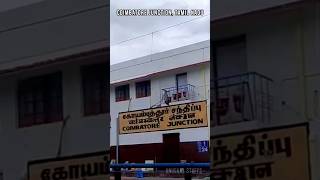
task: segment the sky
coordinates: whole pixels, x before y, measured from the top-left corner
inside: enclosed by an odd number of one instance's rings
[[[111,46],[110,50],[111,58],[111,64],[114,64],[155,53],[160,52],[198,42],[209,40],[210,36],[210,0],[110,0],[110,22],[111,20],[110,29],[110,42]],[[204,17],[196,16],[126,16],[116,16],[117,9],[199,9],[204,9]],[[195,20],[158,32],[156,31],[197,18]],[[155,32],[153,35],[149,35],[132,40],[128,40],[143,35]]]

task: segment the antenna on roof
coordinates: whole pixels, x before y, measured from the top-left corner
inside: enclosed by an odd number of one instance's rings
[[[152,32],[151,35],[151,45],[150,49],[151,47],[150,54],[150,59],[151,57],[150,61],[152,61],[153,47],[154,36],[154,32]]]

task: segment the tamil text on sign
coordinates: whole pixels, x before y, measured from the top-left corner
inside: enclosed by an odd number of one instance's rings
[[[212,179],[221,180],[255,180],[259,179],[272,180],[286,179],[295,180],[309,180],[309,169],[308,134],[306,125],[297,125],[299,126],[294,126],[254,131],[231,135],[212,137],[210,142],[212,147],[211,158],[213,172]]]
[[[61,158],[48,160],[33,161],[28,163],[28,179],[31,180],[84,180],[82,179],[91,180],[104,180],[109,178],[109,167],[108,169],[109,161],[109,155],[105,152],[98,152],[100,153],[87,154],[78,156]]]
[[[207,105],[205,100],[200,102],[196,102],[184,104],[175,105],[163,107],[129,112],[119,113],[119,119],[120,123],[119,130],[120,134],[138,133],[143,132],[147,132],[176,129],[189,128],[204,127],[208,126],[207,109]]]

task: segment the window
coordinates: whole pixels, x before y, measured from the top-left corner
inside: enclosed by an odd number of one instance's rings
[[[215,93],[216,109],[215,114],[212,113],[213,117],[215,117],[215,121],[212,124],[216,126],[217,125],[236,123],[246,121],[244,107],[245,98],[246,99],[250,98],[245,94],[246,90],[243,85],[238,82],[242,81],[241,78],[233,78],[231,79],[225,79],[217,81],[212,81],[213,89],[215,84],[216,85],[219,93]],[[247,62],[246,45],[246,37],[243,35],[241,36],[217,41],[212,43],[213,56],[213,60],[211,66],[213,68],[212,79],[217,78],[222,78],[230,76],[239,75],[247,72],[248,68]]]
[[[20,81],[18,85],[18,100],[19,122],[19,127],[25,127],[40,124],[50,123],[52,122],[61,121],[63,116],[62,109],[62,88],[61,81],[62,77],[60,72],[56,73],[50,74],[44,76],[36,77]]]
[[[188,84],[187,81],[187,73],[182,73],[184,74],[177,74],[176,77],[176,84],[178,90],[180,88],[187,85]]]
[[[247,72],[248,67],[247,63],[246,50],[246,40],[245,36],[241,36],[239,37],[232,38],[230,39],[222,40],[212,43],[214,44],[213,48],[215,56],[214,58],[217,62],[217,66],[218,76],[221,77],[240,74],[243,73]]]
[[[187,77],[187,73],[183,73],[181,74],[177,74],[176,77],[176,91],[172,96],[173,99],[171,100],[176,101],[185,100],[187,99],[188,87]]]
[[[85,116],[89,115],[93,115],[107,113],[107,108],[108,101],[109,101],[107,96],[109,96],[107,86],[109,82],[108,77],[108,68],[107,64],[96,64],[92,65],[82,66],[82,76],[83,84],[82,82],[83,87],[84,113]]]
[[[136,83],[136,98],[138,98],[147,97],[151,95],[151,88],[150,81],[142,81],[144,82],[140,82]]]
[[[116,102],[122,101],[129,100],[130,96],[129,89],[129,84],[125,85],[119,86],[115,88]]]

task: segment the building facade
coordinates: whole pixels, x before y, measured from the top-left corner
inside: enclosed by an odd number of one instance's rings
[[[165,108],[172,105],[180,105],[202,101],[206,102],[206,111],[209,112],[205,115],[209,120],[210,74],[210,45],[209,41],[202,42],[155,54],[112,65],[110,71],[111,86],[110,93],[111,131],[110,141],[111,149],[111,159],[116,160],[117,130],[117,120],[121,112],[144,110],[161,107]],[[183,161],[208,162],[209,160],[208,152],[206,149],[200,150],[201,145],[207,147],[209,136],[209,129],[207,124],[205,127],[176,129],[158,131],[123,134],[119,134],[119,162],[143,163],[147,161],[160,162],[179,162]],[[119,119],[120,123],[126,119]],[[169,103],[165,101],[169,99]]]
[[[107,2],[103,0],[85,1],[25,1],[21,4],[17,1],[10,1],[11,6],[0,12],[0,111],[1,119],[0,130],[1,154],[0,169],[1,179],[27,179],[28,175],[34,179],[40,179],[40,177],[34,178],[34,172],[28,172],[28,165],[35,160],[51,159],[53,161],[58,158],[85,156],[82,154],[90,154],[103,151],[107,156],[109,141],[109,108],[108,103],[109,61],[108,18],[109,14]],[[100,74],[94,73],[96,66],[91,64],[99,64]],[[89,96],[93,92],[105,92],[101,94]],[[46,166],[37,166],[39,171]],[[52,169],[47,171],[54,171],[55,165],[51,165]],[[92,84],[101,85],[94,89]],[[101,62],[106,66],[100,66]],[[96,102],[94,98],[100,99]],[[79,168],[78,165],[72,168]],[[97,80],[97,76],[102,78]]]
[[[290,0],[276,1],[231,1],[215,0],[212,4],[211,38],[212,42],[211,83],[212,106],[211,117],[211,161],[214,172],[225,166],[235,167],[237,160],[230,165],[232,159],[230,150],[230,157],[220,164],[216,162],[223,156],[215,154],[223,144],[235,148],[235,156],[238,149],[227,139],[231,137],[235,139],[247,137],[251,135],[255,137],[255,142],[244,139],[239,140],[239,145],[248,148],[255,147],[255,153],[242,157],[243,163],[265,162],[263,160],[272,160],[270,171],[264,177],[271,176],[275,179],[319,179],[320,175],[318,170],[319,164],[319,108],[318,104],[319,78],[319,67],[320,23],[320,6],[319,1]],[[263,135],[264,140],[277,137],[279,141],[278,145],[270,143],[268,147],[272,155],[267,158],[265,153],[259,160],[257,153],[262,153],[263,145],[257,145],[260,137],[254,135],[257,133],[266,133],[269,137]],[[290,127],[305,127],[306,136],[302,135],[295,138],[291,133],[295,131]],[[281,142],[283,150],[290,149],[293,153],[286,156],[280,149]],[[282,163],[289,163],[282,166],[283,172],[277,172],[277,166]],[[287,145],[292,147],[285,148],[286,137],[291,140]],[[281,135],[279,129],[285,133]],[[295,145],[298,141],[301,145]],[[293,168],[292,164],[298,165]]]

